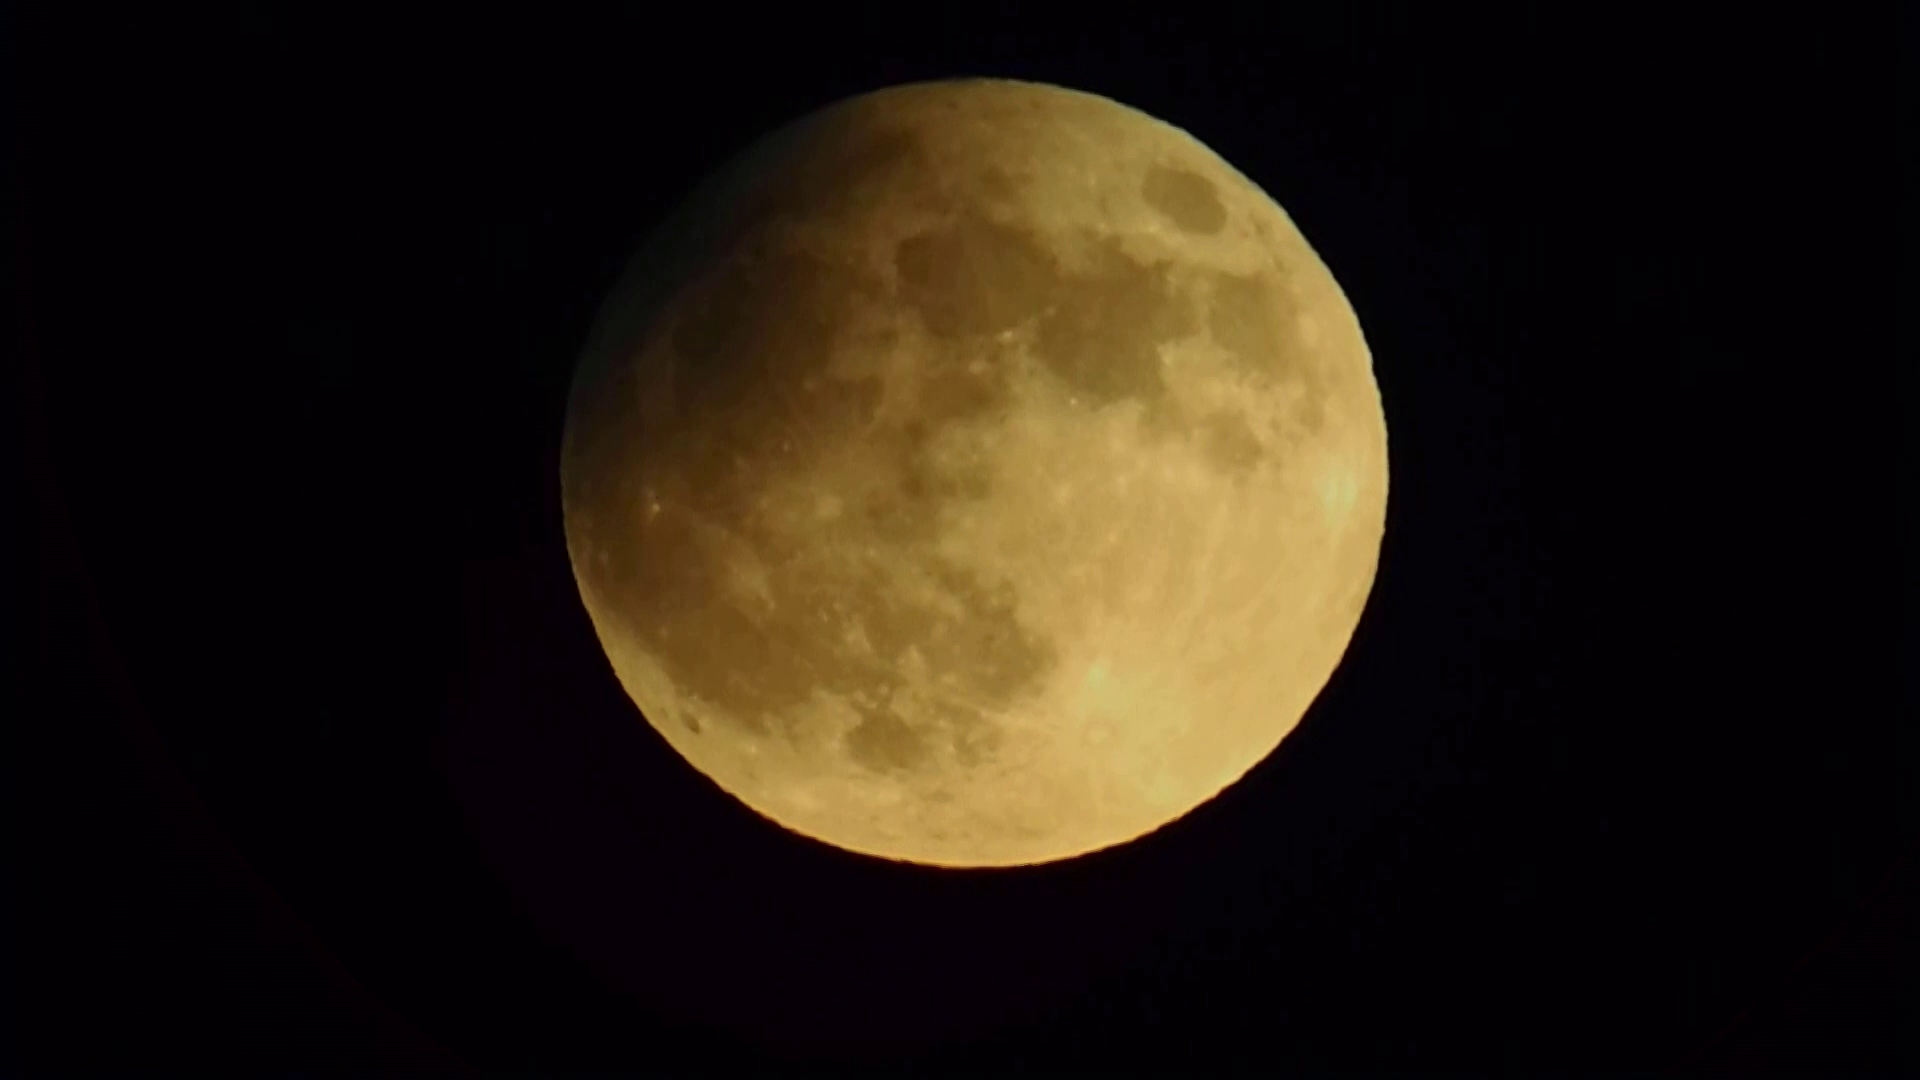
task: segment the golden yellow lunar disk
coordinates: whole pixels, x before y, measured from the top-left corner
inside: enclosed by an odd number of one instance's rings
[[[1013,81],[968,80],[906,85],[839,102],[761,140],[695,192],[648,244],[606,306],[573,383],[562,453],[565,529],[578,588],[615,673],[649,722],[697,769],[761,814],[798,833],[872,856],[951,866],[1004,866],[1060,859],[1125,842],[1177,819],[1246,774],[1297,724],[1345,652],[1372,584],[1385,522],[1386,425],[1364,338],[1344,293],[1285,213],[1258,188],[1188,134],[1100,96]]]

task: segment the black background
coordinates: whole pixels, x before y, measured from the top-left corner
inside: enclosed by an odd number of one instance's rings
[[[1900,523],[1911,471],[1896,383],[1896,183],[1893,27],[1759,15],[1685,25],[1655,12],[1476,18],[1442,4],[1403,10],[1178,5],[1159,16],[963,9],[762,16],[750,8],[358,19],[253,9],[130,17],[63,4],[15,17],[11,201],[11,410],[12,600],[11,943],[22,966],[4,1035],[37,1069],[357,1066],[525,1074],[773,1064],[1121,1068],[1913,1065],[1909,976],[1912,744],[1896,723],[1914,709]],[[1147,841],[1042,869],[959,875],[865,861],[786,834],[720,795],[652,735],[613,681],[572,588],[558,519],[556,461],[565,384],[597,304],[641,236],[696,179],[756,134],[834,98],[896,82],[966,73],[1032,78],[1110,95],[1191,131],[1276,196],[1337,275],[1367,330],[1391,430],[1392,488],[1380,578],[1344,665],[1301,729],[1238,787]]]

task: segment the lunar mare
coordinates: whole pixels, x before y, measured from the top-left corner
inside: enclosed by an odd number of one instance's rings
[[[1014,865],[1060,859],[1128,841],[1180,817],[1244,775],[1298,723],[1344,654],[1372,584],[1386,512],[1386,429],[1368,351],[1349,302],[1289,217],[1257,187],[1186,133],[1105,98],[1031,83],[972,80],[902,86],[843,101],[761,140],[699,189],[644,247],[607,304],[574,380],[561,456],[567,546],[583,600],[616,675],[646,718],[694,766],[759,813],[801,834],[873,856],[952,866]]]

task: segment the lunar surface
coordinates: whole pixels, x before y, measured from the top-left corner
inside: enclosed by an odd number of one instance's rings
[[[797,833],[872,856],[950,866],[1008,866],[1065,858],[1129,841],[1177,819],[1244,776],[1299,722],[1347,650],[1374,578],[1386,513],[1386,426],[1369,354],[1351,304],[1287,214],[1256,186],[1187,133],[1106,98],[1032,83],[972,80],[900,86],[837,103],[761,140],[696,191],[647,243],[605,307],[573,382],[562,452],[564,521],[576,583],[614,671],[641,713],[689,763],[760,814]]]

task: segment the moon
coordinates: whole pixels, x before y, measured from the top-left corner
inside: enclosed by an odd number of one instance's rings
[[[1069,858],[1131,841],[1177,820],[1244,776],[1298,724],[1345,654],[1372,586],[1386,519],[1386,420],[1362,331],[1344,293],[1284,210],[1188,133],[1104,97],[1030,82],[972,79],[901,85],[835,103],[760,140],[695,191],[645,244],[604,306],[572,382],[561,452],[563,520],[578,591],[617,679],[660,736],[718,787],[786,829],[866,856],[951,867],[1015,866]]]

